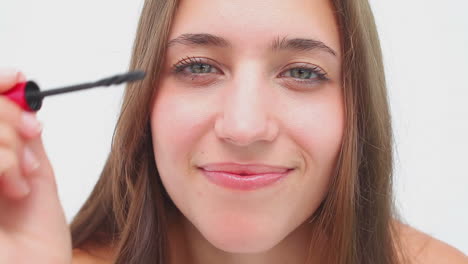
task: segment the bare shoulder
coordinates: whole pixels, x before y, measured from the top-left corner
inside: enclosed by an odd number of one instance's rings
[[[468,257],[459,250],[410,226],[397,222],[396,227],[396,231],[400,236],[402,249],[410,264],[442,264],[446,263],[455,264],[468,264]]]
[[[73,255],[72,264],[109,264],[113,263],[112,254],[111,250],[108,248],[89,248],[89,247],[85,249],[79,248],[77,248],[73,249]]]

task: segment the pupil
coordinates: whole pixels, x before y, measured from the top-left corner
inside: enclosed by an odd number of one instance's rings
[[[293,73],[294,77],[299,78],[306,79],[310,78],[312,74],[310,70],[304,69],[293,69]]]
[[[195,73],[205,73],[209,72],[210,68],[210,66],[205,64],[194,64],[192,69],[193,69]]]

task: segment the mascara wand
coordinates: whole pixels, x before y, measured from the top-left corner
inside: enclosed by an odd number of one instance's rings
[[[104,86],[118,85],[127,82],[131,82],[145,79],[146,73],[142,71],[135,71],[123,74],[119,74],[114,76],[99,80],[94,82],[81,84],[65,87],[49,90],[41,91],[38,85],[33,81],[29,81],[16,84],[13,88],[2,94],[17,104],[25,110],[31,112],[37,111],[41,108],[44,97],[49,96],[71,92],[87,89]]]

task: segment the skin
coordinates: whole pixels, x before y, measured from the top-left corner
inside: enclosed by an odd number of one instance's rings
[[[278,69],[290,59],[313,60],[329,71],[333,81],[333,69],[319,53],[311,57],[300,57],[296,54],[268,55],[258,48],[258,57],[252,49],[262,42],[243,43],[243,38],[235,38],[236,34],[252,35],[252,39],[266,39],[269,24],[261,24],[262,16],[247,17],[242,23],[259,22],[248,30],[237,30],[226,36],[237,45],[235,50],[215,55],[210,50],[205,53],[224,64],[225,73],[215,85],[194,87],[186,85],[169,74],[165,75],[152,114],[152,124],[154,133],[156,161],[165,185],[183,215],[171,214],[169,233],[173,263],[251,263],[303,263],[308,237],[306,215],[313,213],[327,188],[328,180],[342,129],[339,87],[331,81],[309,92],[299,92],[293,82],[281,82],[273,77]],[[114,263],[115,248],[98,246],[90,243],[72,252],[70,234],[58,196],[53,170],[41,140],[41,126],[33,114],[26,118],[17,105],[0,96],[0,196],[0,212],[9,212],[0,216],[0,263],[69,263],[73,253],[73,264]],[[224,190],[208,184],[196,171],[195,166],[216,158],[237,159],[244,161],[280,162],[297,168],[293,175],[276,187],[246,194]],[[444,263],[459,264],[468,263],[467,257],[459,251],[410,227],[397,223],[402,241],[411,263]],[[0,94],[10,89],[18,82],[23,82],[27,79],[21,72],[0,70]],[[185,3],[177,21],[188,22],[183,15],[196,10]],[[270,12],[279,16],[271,21],[280,25],[280,12]],[[278,6],[276,10],[289,11],[288,6]],[[281,105],[282,112],[273,107],[273,102]],[[328,119],[319,127],[311,121],[319,122]],[[21,180],[27,184],[26,189],[19,186]],[[309,116],[309,120],[299,118],[301,114]],[[211,25],[211,31],[223,30]],[[224,12],[225,18],[236,13]],[[322,39],[330,46],[333,41]],[[223,104],[216,104],[211,101],[219,100]],[[311,186],[306,192],[303,185]],[[325,27],[332,32],[334,27]],[[26,147],[31,153],[26,156]],[[321,133],[324,129],[331,134]],[[238,10],[230,6],[229,10]]]
[[[72,257],[71,238],[66,219],[58,196],[54,173],[42,141],[42,125],[35,114],[24,111],[16,104],[2,95],[14,87],[16,83],[26,81],[26,76],[14,69],[0,69],[0,263],[70,263]]]
[[[164,73],[159,85],[151,117],[156,162],[163,183],[170,196],[183,215],[174,226],[179,238],[188,245],[185,251],[193,263],[284,263],[285,259],[297,264],[305,261],[310,234],[307,221],[324,199],[340,148],[344,129],[344,111],[340,73],[339,34],[330,3],[324,0],[268,1],[182,1],[171,30],[169,40],[186,33],[207,33],[223,37],[231,43],[231,47],[212,47],[176,44],[168,48]],[[227,189],[213,184],[202,175],[197,167],[213,162],[261,163],[296,168],[287,178],[273,186],[249,192]],[[317,39],[335,51],[336,56],[322,49],[304,52],[292,50],[269,51],[269,44],[277,37]],[[187,56],[210,58],[203,62],[214,67],[200,74],[195,67],[186,66],[182,71],[190,75],[174,74],[171,67]],[[292,69],[305,66],[309,68],[315,66],[327,73],[328,81],[319,81],[316,74],[296,75]],[[312,82],[303,85],[304,80]]]
[[[159,84],[151,115],[151,122],[155,161],[164,186],[180,212],[172,212],[169,230],[172,263],[227,263],[231,264],[286,263],[304,263],[310,236],[308,221],[325,196],[341,143],[345,123],[340,72],[339,36],[330,3],[324,0],[258,1],[186,0],[181,2],[170,33],[170,41],[185,33],[207,33],[223,37],[231,43],[231,47],[190,46],[178,44],[171,46],[167,52],[163,75]],[[208,163],[225,161],[243,163],[263,163],[296,168],[292,174],[276,185],[250,192],[227,189],[212,184],[196,168]],[[450,263],[467,263],[463,254],[447,245],[407,226],[397,223],[412,263],[440,263],[445,259],[450,259]],[[309,38],[321,41],[336,52],[336,57],[323,50],[305,52],[291,51],[268,51],[268,45],[277,37],[287,36],[294,38]],[[327,74],[329,80],[309,85],[300,84],[300,80],[280,73],[292,74],[290,69],[297,68],[299,63],[318,66]],[[86,250],[74,249],[74,263],[111,263],[112,249],[89,245]],[[183,71],[191,75],[174,74],[172,66],[188,56],[210,58],[201,62],[213,66],[207,73],[197,73],[197,67],[186,66]]]

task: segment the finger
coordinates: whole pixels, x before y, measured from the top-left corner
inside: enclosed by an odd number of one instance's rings
[[[61,212],[60,203],[58,199],[58,194],[52,169],[46,156],[41,157],[38,155],[45,155],[40,137],[25,143],[24,147],[29,148],[40,163],[39,167],[34,170],[29,177],[23,177],[27,182],[30,191],[21,193],[20,187],[14,179],[18,178],[19,170],[14,168],[18,168],[17,161],[13,152],[0,149],[0,159],[5,162],[0,163],[4,168],[0,167],[0,171],[7,171],[0,176],[0,207],[3,212],[8,212],[7,215],[0,214],[0,227],[11,230],[23,230],[27,229],[31,232],[42,232],[45,226],[52,224],[54,217],[60,216]]]
[[[8,226],[9,230],[22,230],[23,233],[37,237],[44,236],[44,233],[51,237],[56,237],[60,234],[65,234],[69,232],[64,213],[58,195],[54,174],[43,148],[42,139],[39,137],[26,143],[24,147],[29,147],[34,153],[40,162],[40,166],[34,171],[32,176],[28,177],[28,182],[30,186],[30,193],[22,199],[13,199],[8,201],[0,199],[0,208],[8,212],[8,216],[4,218],[0,217],[0,221],[4,221],[4,226]]]
[[[25,142],[25,147],[28,147],[34,155],[40,165],[37,169],[30,173],[32,178],[40,178],[47,182],[51,187],[49,188],[56,190],[56,184],[54,175],[52,167],[42,141],[42,135],[38,136]]]
[[[24,143],[20,136],[13,127],[8,125],[3,122],[0,122],[0,160],[1,188],[0,192],[5,196],[11,199],[19,199],[24,197],[29,191],[26,176],[32,172],[37,167],[38,163],[31,151],[23,147]]]
[[[22,141],[16,130],[10,126],[2,122],[0,122],[0,148],[9,149],[13,151],[18,155],[20,154],[20,148],[22,144]]]
[[[0,120],[2,120],[11,124],[16,125],[14,126],[20,128],[21,122],[20,124],[21,118],[22,110],[20,106],[19,106],[15,103],[4,96],[0,96]]]
[[[24,146],[31,150],[40,162],[40,166],[33,172],[33,176],[27,178],[30,185],[30,193],[21,199],[4,199],[0,196],[0,233],[3,229],[7,234],[14,234],[18,237],[27,239],[30,246],[37,246],[37,244],[46,245],[50,248],[58,248],[62,251],[71,249],[70,231],[66,219],[64,211],[59,199],[52,168],[46,155],[41,137],[38,137],[24,142]],[[69,259],[64,261],[56,261],[56,263],[70,263]],[[72,252],[69,252],[70,257]]]
[[[28,112],[23,110],[17,105],[8,99],[4,97],[0,96],[0,121],[10,124],[17,129],[21,136],[27,139],[38,136],[42,129],[42,124],[37,119],[37,113]]]
[[[25,76],[19,70],[12,68],[0,68],[0,93],[6,92],[7,91],[11,89],[16,83],[25,81]]]
[[[0,193],[7,198],[12,199],[20,199],[28,195],[31,190],[29,184],[25,178],[21,176],[18,160],[16,154],[11,151],[2,148],[0,151],[0,160],[3,160],[0,164]]]
[[[18,70],[17,81],[18,82],[27,82],[27,78],[25,74],[23,72],[19,71]]]
[[[40,164],[39,160],[29,146],[24,146],[21,161],[21,166],[23,174],[23,175],[28,176],[37,169],[39,168]]]

